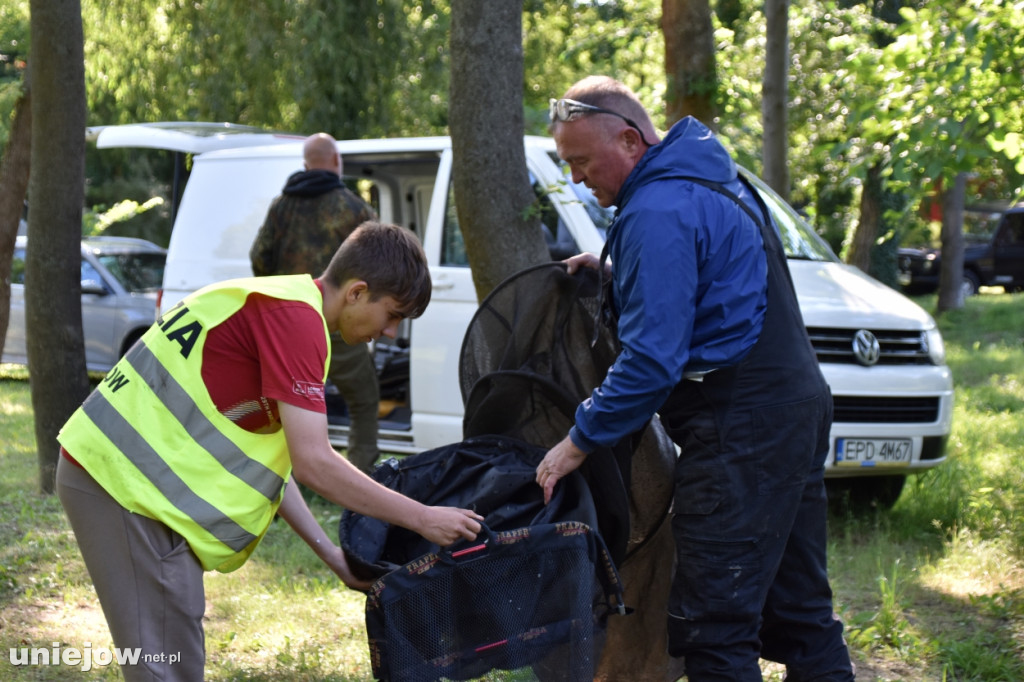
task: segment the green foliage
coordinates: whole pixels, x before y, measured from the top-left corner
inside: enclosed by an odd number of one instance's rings
[[[880,594],[880,602],[877,611],[853,615],[847,623],[847,636],[849,641],[859,647],[870,649],[882,648],[890,650],[897,654],[900,658],[912,660],[925,652],[919,651],[926,646],[909,621],[904,611],[906,604],[905,588],[900,570],[901,561],[897,559],[892,562],[891,572],[887,574],[880,565],[877,582]]]
[[[1018,680],[1024,673],[1014,632],[1024,625],[1023,586],[1016,572],[1024,562],[1024,522],[1018,512],[1024,502],[1024,469],[1020,462],[1017,444],[1024,441],[1024,425],[1018,417],[1024,405],[1024,335],[1024,295],[997,294],[972,297],[962,309],[946,312],[939,320],[956,389],[953,429],[947,449],[948,459],[941,467],[911,478],[894,510],[872,517],[833,520],[831,526],[838,543],[831,555],[833,580],[850,642],[856,651],[875,650],[872,661],[888,656],[900,661],[903,673],[883,679]],[[917,299],[927,307],[934,306],[935,296]],[[933,672],[906,672],[906,664]]]
[[[1024,70],[1024,53],[1019,38],[1024,27],[1024,3],[999,0],[967,0],[963,2],[928,3],[917,10],[902,8],[903,24],[896,29],[895,41],[879,51],[859,54],[851,65],[857,80],[877,97],[860,99],[852,108],[849,123],[862,153],[884,157],[891,165],[893,179],[911,185],[940,187],[959,172],[978,172],[979,159],[995,159],[1001,172],[1004,197],[1021,183],[1020,159],[1006,156],[1004,152],[1018,150],[1016,140],[1024,122],[1019,74]]]
[[[911,478],[895,508],[863,515],[830,516],[829,571],[860,678],[986,682],[1024,679],[1018,634],[1024,629],[1024,518],[1018,513],[1024,502],[1024,465],[1017,452],[1024,439],[1024,425],[1019,418],[1024,402],[1024,294],[982,294],[940,317],[957,396],[947,461],[935,470]],[[212,680],[366,680],[371,676],[363,622],[363,595],[344,589],[284,523],[276,522],[247,566],[229,575],[207,575],[207,677]],[[99,647],[109,642],[87,575],[56,498],[37,495],[34,438],[26,370],[6,364],[0,367],[0,419],[5,427],[0,454],[0,615],[5,625],[0,636],[0,648],[62,642],[70,646],[89,640]],[[4,680],[64,679],[70,671],[8,667]],[[331,536],[336,532],[340,510],[315,498],[312,511]],[[114,679],[118,671],[96,670],[82,679]],[[934,296],[917,299],[925,306],[934,306]]]
[[[87,211],[83,217],[83,236],[94,236],[114,233],[106,231],[112,226],[129,221],[164,203],[162,198],[154,197],[142,204],[131,200],[120,201],[108,210],[103,212]]]
[[[1024,183],[1024,114],[1019,77],[1024,70],[1024,4],[1019,0],[818,0],[792,7],[789,26],[791,60],[789,122],[792,201],[838,252],[857,224],[859,197],[868,168],[881,163],[886,196],[902,199],[888,208],[878,256],[882,273],[896,243],[926,243],[929,229],[917,208],[939,181],[962,169],[979,175],[968,199],[1005,199]],[[448,39],[451,0],[313,0],[240,3],[229,0],[83,0],[90,124],[183,119],[230,121],[301,133],[323,130],[340,137],[446,134],[449,85]],[[547,102],[585,74],[600,73],[615,76],[637,91],[657,123],[664,121],[664,48],[658,0],[617,0],[559,3],[523,0],[524,99],[526,132],[545,134]],[[764,18],[757,0],[725,0],[715,3],[719,130],[740,163],[758,173],[761,153],[760,93],[764,50]],[[10,72],[10,53],[25,54],[28,15],[27,0],[0,0],[0,112],[11,111],[21,71]],[[161,192],[155,187],[146,197],[129,193],[86,202],[106,208],[123,199],[141,202]],[[0,119],[0,143],[10,122]]]
[[[450,2],[446,0],[427,0],[415,3],[401,2],[404,17],[401,24],[406,32],[405,38],[396,34],[382,51],[386,54],[397,53],[398,70],[387,103],[391,124],[381,128],[380,134],[386,136],[447,134],[449,87],[449,54],[448,39],[450,24]]]
[[[600,74],[617,78],[633,89],[650,112],[656,125],[664,123],[664,41],[660,29],[660,4],[652,0],[620,0],[616,2],[556,3],[526,0],[524,4],[524,101],[527,114],[527,133],[544,134],[548,125],[547,112],[549,98],[558,97],[574,82],[587,75]]]
[[[143,238],[166,247],[170,240],[172,203],[171,185],[174,169],[174,154],[164,150],[136,149],[109,149],[99,150],[89,144],[86,155],[86,194],[83,215],[83,235],[94,234],[102,231],[110,235]]]
[[[105,86],[89,88],[90,122],[100,124],[163,120],[222,120],[292,131],[325,131],[341,138],[391,131],[390,96],[402,62],[394,58],[394,46],[416,41],[407,31],[402,4],[396,0],[362,0],[343,3],[319,0],[298,3],[279,0],[249,4],[218,0],[199,2],[168,0],[93,2],[82,3],[86,27],[87,80]]]
[[[21,93],[21,87],[30,41],[28,0],[3,0],[0,4],[0,111],[3,115],[0,125],[0,150],[5,149],[15,103]]]
[[[852,101],[874,97],[874,93],[864,91],[848,66],[855,56],[872,48],[865,36],[886,29],[861,3],[845,6],[830,1],[803,4],[799,12],[790,12],[790,100],[789,104],[791,203],[805,213],[817,232],[824,237],[838,254],[855,224],[857,198],[864,172],[852,165],[858,158],[846,152],[843,146],[850,134],[846,121]],[[761,131],[760,93],[764,50],[764,17],[756,4],[735,32],[721,27],[716,33],[717,57],[724,87],[720,131],[741,164],[756,172],[760,169]]]

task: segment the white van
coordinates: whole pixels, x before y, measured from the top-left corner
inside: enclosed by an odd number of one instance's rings
[[[877,495],[880,502],[894,502],[906,475],[933,467],[945,460],[945,443],[951,428],[953,389],[951,372],[945,364],[942,339],[932,318],[912,301],[840,261],[800,217],[764,184],[749,175],[779,223],[804,319],[836,404],[827,476],[847,482],[853,495]],[[383,221],[397,223],[413,231],[423,242],[433,277],[433,299],[422,317],[404,323],[398,340],[381,339],[374,348],[382,386],[381,450],[407,454],[461,441],[463,408],[458,382],[458,357],[466,327],[478,305],[453,203],[451,180],[452,150],[448,137],[341,141],[338,145],[347,182],[374,206]],[[211,282],[251,275],[248,251],[269,206],[291,173],[302,169],[302,143],[275,139],[273,146],[226,149],[196,155],[169,242],[160,313],[188,294]],[[569,182],[550,138],[527,136],[524,141],[528,168],[542,206],[541,213],[554,259],[582,251],[600,252],[609,215]],[[338,448],[346,445],[347,421],[335,398],[330,401],[330,438]]]

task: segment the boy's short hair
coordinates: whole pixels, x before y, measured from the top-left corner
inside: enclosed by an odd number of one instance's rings
[[[322,276],[324,281],[337,288],[352,280],[361,280],[367,283],[371,302],[388,295],[399,304],[401,314],[410,319],[421,315],[430,301],[432,286],[426,257],[420,242],[412,232],[394,224],[366,221],[354,230],[344,241],[334,255]]]

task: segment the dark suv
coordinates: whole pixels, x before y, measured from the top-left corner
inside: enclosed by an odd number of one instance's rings
[[[975,295],[981,286],[1002,286],[1008,293],[1024,289],[1024,204],[1018,204],[1008,209],[1001,210],[967,209],[964,218],[964,237],[965,241],[962,288],[965,296]],[[938,285],[941,261],[941,251],[931,248],[900,248],[898,256],[900,283],[905,293],[922,294],[934,292]]]

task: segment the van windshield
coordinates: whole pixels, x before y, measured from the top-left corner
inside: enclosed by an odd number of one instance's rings
[[[762,181],[754,175],[744,171],[744,175],[758,191],[773,216],[778,227],[787,258],[801,260],[838,262],[839,260],[828,245],[795,210]]]

